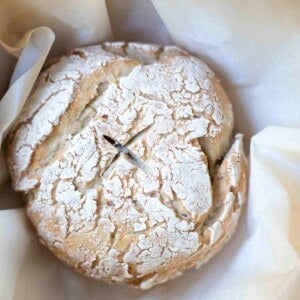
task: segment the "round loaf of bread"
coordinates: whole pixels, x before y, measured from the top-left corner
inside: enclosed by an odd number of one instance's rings
[[[180,275],[187,268],[201,265],[219,251],[235,230],[245,196],[247,179],[246,162],[242,147],[242,138],[239,134],[232,138],[233,124],[232,107],[219,81],[211,70],[200,60],[173,46],[164,47],[135,43],[114,42],[75,50],[68,55],[61,58],[41,73],[29,98],[9,137],[8,164],[14,188],[24,194],[28,215],[36,229],[41,241],[58,257],[85,275],[110,282],[120,282],[146,289]]]

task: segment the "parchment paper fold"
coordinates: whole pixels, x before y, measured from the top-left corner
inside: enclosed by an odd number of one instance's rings
[[[66,52],[74,47],[92,44],[113,38],[112,31],[118,39],[140,40],[165,44],[175,43],[204,58],[221,78],[234,106],[237,130],[245,133],[247,149],[250,142],[250,180],[248,205],[244,210],[237,232],[224,249],[201,269],[188,271],[182,277],[146,292],[142,292],[119,286],[112,286],[85,278],[61,263],[39,244],[33,230],[26,217],[24,208],[7,209],[20,206],[19,197],[11,190],[5,166],[3,147],[0,158],[0,238],[0,299],[8,300],[71,299],[266,299],[299,299],[300,289],[300,87],[300,2],[295,0],[235,1],[230,2],[195,0],[180,1],[136,0],[128,1],[108,0],[106,5],[104,0],[55,0],[48,2],[33,0],[3,0],[0,4],[0,110],[0,142],[4,139],[15,118],[20,111],[46,59]]]

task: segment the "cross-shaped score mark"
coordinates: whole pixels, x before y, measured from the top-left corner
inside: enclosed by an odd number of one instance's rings
[[[103,135],[103,138],[118,150],[118,152],[114,158],[113,161],[115,161],[118,157],[120,153],[123,153],[132,163],[134,165],[142,170],[146,173],[148,173],[148,169],[144,161],[133,152],[125,145],[123,145],[118,141],[109,136],[105,135]]]

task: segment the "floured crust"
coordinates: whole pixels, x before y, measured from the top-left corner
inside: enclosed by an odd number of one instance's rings
[[[42,241],[59,257],[86,275],[112,282],[122,282],[145,289],[179,275],[183,270],[205,262],[218,251],[233,233],[245,198],[246,182],[246,161],[243,153],[241,136],[237,135],[229,151],[233,124],[232,107],[217,78],[205,64],[177,47],[164,47],[134,43],[115,42],[76,50],[61,59],[42,73],[23,111],[10,135],[8,163],[15,189],[26,194],[28,215],[35,226]],[[107,135],[124,144],[143,161],[143,167],[136,165],[104,139],[102,135]],[[216,164],[222,158],[221,165]]]

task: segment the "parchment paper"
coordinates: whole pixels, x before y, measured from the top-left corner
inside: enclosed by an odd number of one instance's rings
[[[67,51],[75,47],[94,43],[113,38],[109,17],[115,34],[115,38],[180,45],[204,58],[221,78],[234,106],[236,119],[236,129],[246,134],[246,146],[251,141],[250,157],[251,167],[248,205],[244,210],[237,232],[221,252],[201,269],[188,271],[182,277],[146,292],[137,291],[126,287],[112,286],[85,278],[61,263],[46,248],[39,244],[22,208],[0,210],[0,299],[31,299],[206,299],[299,299],[300,287],[300,131],[300,71],[300,1],[260,0],[230,2],[193,0],[181,1],[109,0],[106,10],[105,2],[100,0],[56,0],[49,2],[34,0],[1,0],[0,8],[0,93],[3,97],[0,103],[0,136],[4,137],[23,104],[49,52],[50,57]],[[11,191],[2,155],[0,159],[0,208],[7,208],[18,205],[16,194]],[[278,126],[264,128],[270,125]]]

